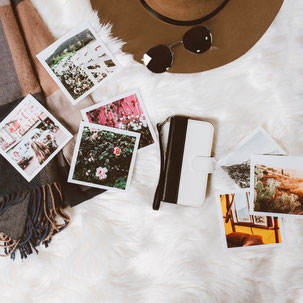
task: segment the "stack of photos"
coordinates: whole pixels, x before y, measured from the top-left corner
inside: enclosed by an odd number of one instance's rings
[[[270,136],[262,127],[257,127],[251,134],[245,138],[236,146],[235,150],[226,157],[218,161],[218,165],[222,167],[222,168],[234,182],[238,187],[243,188],[250,188],[250,154],[257,154],[261,155],[265,154],[280,155],[286,155],[286,153]]]
[[[130,185],[134,164],[138,148],[140,137],[139,133],[122,130],[85,122],[81,122],[68,179],[69,182],[98,188],[105,189],[128,190]]]
[[[67,143],[73,137],[33,96],[29,95],[0,123],[0,152],[14,167],[29,183],[43,168]]]
[[[271,156],[251,156],[251,203],[252,213],[258,215],[266,215],[287,216],[303,218],[303,158],[297,157]]]
[[[87,22],[74,29],[68,33],[37,55],[37,57],[44,67],[73,104],[77,103],[98,87],[107,78],[120,68],[119,64],[103,42]]]
[[[217,198],[218,205],[220,225],[224,247],[228,249],[241,249],[239,250],[256,248],[282,246],[283,241],[283,227],[277,217],[261,215],[251,215],[249,201],[250,193],[246,190],[239,190],[221,194]]]
[[[119,129],[137,132],[141,134],[139,146],[139,149],[145,149],[156,142],[156,137],[152,126],[149,119],[143,102],[138,90],[135,90],[94,105],[81,111],[84,121]]]

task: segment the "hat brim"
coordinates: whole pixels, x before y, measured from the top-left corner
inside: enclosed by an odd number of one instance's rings
[[[189,52],[180,45],[176,46],[173,50],[174,54],[174,64],[168,71],[172,73],[192,73],[206,71],[230,63],[244,54],[259,40],[266,31],[272,22],[282,6],[283,0],[230,0],[223,10],[215,16],[202,24],[209,28],[212,34],[214,47],[202,54],[193,54]],[[112,23],[112,34],[127,43],[122,47],[124,52],[132,54],[135,60],[141,63],[144,53],[149,49],[160,44],[169,45],[175,42],[182,40],[183,34],[191,27],[170,25],[163,22],[151,15],[143,6],[139,0],[91,0],[93,9],[98,11],[102,23]]]

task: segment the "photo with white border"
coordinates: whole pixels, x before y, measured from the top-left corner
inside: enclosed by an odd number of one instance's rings
[[[283,156],[256,155],[251,157],[251,185],[250,189],[251,195],[250,201],[252,212],[253,214],[264,215],[269,215],[289,217],[303,218],[303,157]]]
[[[5,159],[9,161],[12,166],[29,182],[39,173],[72,138],[72,134],[49,112],[31,95],[27,95],[0,124],[0,152]]]
[[[69,173],[68,182],[97,188],[114,190],[119,191],[125,191],[129,190],[130,185],[138,148],[140,137],[139,133],[122,130],[85,122],[81,122]]]
[[[100,38],[89,23],[85,22],[73,29],[44,50],[37,55],[38,59],[71,102],[72,104],[76,104],[92,92],[117,71],[122,68],[119,63]]]
[[[234,182],[237,187],[242,188],[250,188],[250,156],[254,154],[260,154],[285,155],[287,154],[281,146],[260,126],[251,133],[239,142],[236,146],[233,151],[223,158],[218,161],[218,166],[220,166],[223,170]]]
[[[139,151],[145,150],[153,146],[157,142],[157,138],[147,112],[139,90],[132,90],[120,95],[81,110],[81,113],[84,121],[115,128],[137,132],[141,134],[139,146]]]
[[[250,193],[248,189],[240,189],[236,190],[230,190],[219,193],[218,192],[216,197],[221,237],[222,246],[229,251],[234,250],[246,250],[276,247],[282,247],[285,243],[283,224],[277,217],[267,216],[264,224],[257,223],[255,216],[250,214],[249,197]],[[257,217],[261,217],[258,214]]]

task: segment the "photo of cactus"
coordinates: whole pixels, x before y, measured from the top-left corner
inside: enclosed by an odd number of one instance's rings
[[[37,55],[37,57],[49,73],[73,104],[77,103],[90,93],[96,88],[115,71],[119,65],[104,43],[93,30],[89,24],[83,24],[65,35],[43,51]]]
[[[303,213],[303,162],[302,158],[296,157],[292,157],[254,156],[252,161],[251,174],[252,185],[251,188],[253,195],[252,203],[254,214],[257,213],[283,215],[288,215],[302,217]]]
[[[239,190],[235,191],[231,191],[228,193],[220,194],[217,199],[218,205],[220,225],[221,227],[223,243],[225,248],[229,249],[237,249],[241,250],[246,249],[268,247],[280,245],[283,243],[283,233],[281,232],[282,226],[277,217],[268,216],[252,215],[250,212],[250,207],[249,202],[250,192],[247,190]]]

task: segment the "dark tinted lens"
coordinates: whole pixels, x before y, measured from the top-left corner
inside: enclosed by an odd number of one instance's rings
[[[173,59],[173,55],[169,48],[167,46],[163,45],[159,45],[159,46],[154,47],[147,51],[144,55],[143,59],[144,63],[149,70],[155,73],[162,73],[166,71],[171,67]]]
[[[184,47],[188,50],[193,53],[198,54],[202,53],[206,51],[211,47],[212,41],[211,33],[210,32],[206,27],[202,26],[198,26],[191,29],[185,33],[183,37],[183,41]]]

